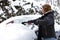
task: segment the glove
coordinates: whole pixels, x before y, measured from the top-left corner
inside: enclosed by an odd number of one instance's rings
[[[28,21],[28,24],[31,24],[33,22]]]
[[[31,24],[31,22],[30,21],[26,22],[22,22],[22,24],[29,23],[27,24]]]
[[[22,24],[28,23],[26,22],[22,22]]]

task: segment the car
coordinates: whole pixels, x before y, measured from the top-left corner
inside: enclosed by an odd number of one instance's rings
[[[1,23],[0,24],[1,28],[0,26],[0,40],[36,40],[37,38],[37,36],[34,30],[29,29],[29,27],[27,27],[27,26],[22,24],[22,22],[35,19],[39,17],[40,17],[40,15],[37,17],[34,15],[31,16],[31,15],[26,16],[28,15],[24,15],[20,16],[12,17],[6,20]],[[34,16],[34,17],[33,18],[33,16]],[[36,29],[35,28],[35,30],[36,30]]]
[[[38,31],[38,30],[39,27],[33,23],[29,24],[28,23],[22,24],[22,22],[26,22],[32,20],[34,20],[42,16],[43,15],[20,15],[22,16],[18,16],[12,17],[6,20],[1,23],[0,22],[0,26],[3,26],[4,28],[4,25],[8,27],[10,27],[10,24],[13,28],[13,26],[17,25],[18,28],[18,26],[23,28],[25,27],[28,28],[28,29],[33,31],[34,32]],[[56,24],[56,20],[53,22],[55,22],[54,29],[55,27],[56,36],[58,37],[60,35],[59,33],[60,29],[60,26],[57,22]],[[37,34],[38,36],[38,33],[38,32],[34,34]],[[59,35],[57,35],[58,33]],[[23,26],[20,26],[21,25]]]
[[[21,16],[12,17],[6,20],[1,23],[0,24],[1,25],[7,25],[12,23],[15,24],[13,23],[25,25],[21,23],[24,22],[26,22],[30,20],[33,20],[38,18],[42,16],[43,15],[23,15]],[[32,22],[32,26],[31,23],[29,29],[33,28],[31,27],[33,26],[35,26],[33,30],[36,31],[38,29],[37,25],[34,24],[34,25],[33,24]],[[27,22],[26,25],[24,26],[29,26]]]

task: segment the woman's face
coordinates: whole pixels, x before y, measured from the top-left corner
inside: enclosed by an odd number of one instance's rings
[[[42,10],[41,10],[44,15],[45,12],[43,8],[42,7]]]

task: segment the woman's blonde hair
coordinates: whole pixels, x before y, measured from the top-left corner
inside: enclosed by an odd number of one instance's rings
[[[47,11],[51,10],[51,6],[48,4],[46,4],[42,6],[42,7],[45,12],[49,12]]]

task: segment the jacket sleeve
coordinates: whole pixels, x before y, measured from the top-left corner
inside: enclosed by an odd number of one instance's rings
[[[49,15],[43,18],[39,18],[35,20],[27,21],[30,22],[31,22],[37,25],[39,24],[40,25],[46,26],[45,25],[47,26],[55,24],[54,23],[54,18],[52,14],[49,14]]]
[[[54,23],[54,19],[53,15],[49,14],[51,15],[49,15],[46,17],[42,19],[42,18],[39,20],[38,21],[39,25],[45,25],[43,26],[47,25],[45,26],[53,25]]]
[[[36,25],[38,25],[39,24],[37,20],[38,20],[40,19],[37,19],[33,20],[27,21],[33,23]]]

